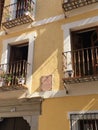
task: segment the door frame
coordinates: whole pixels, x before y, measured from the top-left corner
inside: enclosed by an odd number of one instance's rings
[[[34,32],[32,32],[27,34],[25,33],[20,35],[16,37],[9,38],[5,40],[3,40],[3,48],[2,52],[3,50],[1,60],[1,64],[5,64],[8,63],[9,57],[9,52],[10,50],[8,48],[9,43],[11,45],[16,45],[26,42],[28,42],[28,55],[27,62],[29,63],[27,67],[27,73],[28,71],[27,76],[26,84],[28,87],[29,85],[28,90],[30,94],[32,90],[32,81],[33,67],[34,52],[34,45],[36,33]]]
[[[38,121],[40,115],[42,114],[41,107],[42,109],[42,103],[43,99],[40,97],[37,97],[33,98],[29,98],[13,99],[9,100],[9,99],[4,100],[0,100],[0,118],[3,119],[1,118],[16,117],[23,117],[29,124],[31,129],[29,130],[38,130],[38,123],[39,119]]]
[[[9,51],[8,49],[8,57],[9,61],[8,59],[9,62],[14,60],[11,59],[13,59],[12,56],[13,55],[16,53],[13,53],[13,48],[14,50],[16,46],[16,48],[20,46],[23,47],[27,46],[28,49],[28,42],[25,43],[20,44],[16,45],[13,45],[9,44],[8,47]],[[27,58],[26,59],[28,59],[28,50],[27,53]],[[22,60],[24,60],[23,58]],[[21,51],[22,51],[22,50],[21,49]],[[27,61],[28,60],[26,60],[26,61]]]

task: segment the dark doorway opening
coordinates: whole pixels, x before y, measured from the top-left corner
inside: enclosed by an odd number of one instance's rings
[[[22,60],[26,60],[27,62],[28,54],[28,43],[23,43],[25,44],[15,45],[10,45],[10,62],[13,62]]]
[[[93,41],[94,43],[93,38],[94,37],[96,36],[93,36],[96,31],[96,29],[95,28],[91,28],[89,29],[82,30],[76,31],[72,31],[71,34],[72,45],[72,49],[75,50],[85,48],[92,47],[93,45]]]
[[[7,72],[9,76],[10,74],[12,81],[11,79],[11,84],[14,85],[21,84],[23,79],[23,84],[27,83],[26,82],[27,70],[28,61],[27,63],[28,57],[28,44],[26,41],[26,43],[15,45],[11,45],[7,46],[9,47],[9,61],[7,65]],[[21,78],[21,83],[20,81]]]
[[[23,117],[14,117],[12,118],[4,118],[0,123],[0,130],[30,130],[30,127],[26,120],[23,119]]]

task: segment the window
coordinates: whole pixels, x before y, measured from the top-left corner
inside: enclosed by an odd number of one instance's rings
[[[71,130],[98,130],[98,113],[87,113],[85,114],[71,114],[70,116],[71,126]]]
[[[63,81],[66,83],[75,83],[91,81],[97,80],[98,70],[98,58],[97,60],[98,52],[98,38],[97,33],[98,35],[97,27],[96,23],[98,23],[98,16],[96,17],[97,16],[93,17],[92,17],[77,21],[69,23],[62,25],[62,29],[64,33],[63,36],[64,36],[64,40],[63,51],[64,49],[63,57],[64,55],[63,68],[64,76]],[[71,76],[68,74],[71,73]],[[92,80],[91,78],[92,76]]]

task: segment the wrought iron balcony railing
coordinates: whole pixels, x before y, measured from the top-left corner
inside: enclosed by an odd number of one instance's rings
[[[96,3],[98,2],[98,0],[63,0],[62,7],[65,12],[75,9],[81,7],[86,6],[91,4]]]
[[[28,65],[27,61],[23,60],[24,61],[18,61],[10,63],[4,64],[0,64],[0,88],[4,89],[8,88],[12,87],[10,88],[14,88],[16,89],[21,88],[25,85],[26,81],[27,71],[27,65]]]
[[[80,82],[92,80],[98,80],[98,47],[88,47],[90,48],[85,48],[77,50],[65,52],[63,53],[64,59],[63,69],[64,73],[65,76],[63,80],[65,81],[63,82],[69,83]]]
[[[28,1],[27,3],[23,2],[25,3],[14,3],[4,7],[3,11],[3,15],[2,24],[4,27],[8,29],[13,27],[21,25],[32,22],[33,20],[34,22],[34,9],[35,5],[33,1],[32,0],[28,0]]]

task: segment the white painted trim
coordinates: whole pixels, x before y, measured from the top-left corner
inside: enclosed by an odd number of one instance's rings
[[[82,29],[86,28],[84,29],[91,27],[93,27],[97,25],[98,27],[98,16],[94,16],[96,17],[92,17],[77,21],[70,23],[68,23],[61,26],[63,27],[61,27],[63,31],[64,39],[64,52],[72,50],[71,49],[71,43],[70,38],[71,40],[70,30],[77,30]]]
[[[32,116],[23,116],[23,119],[26,120],[30,127],[30,130],[31,130],[31,124]]]
[[[77,21],[70,23],[68,23],[61,26],[63,27],[61,27],[63,31],[64,39],[64,44],[63,48],[64,52],[69,51],[71,51],[71,35],[70,31],[73,30],[77,30],[84,29],[96,26],[98,26],[98,16],[94,16],[96,17],[92,17]],[[96,94],[98,90],[97,88],[97,84],[98,82],[87,82],[89,83],[85,83],[75,84],[67,85],[70,92],[68,93],[71,95],[85,95],[92,94]],[[72,69],[71,57],[71,54],[69,54],[67,59],[68,59],[67,63],[67,67],[66,71],[67,69],[70,70]],[[86,85],[86,89],[85,87]]]
[[[50,91],[42,92],[34,92],[33,94],[29,95],[26,96],[29,98],[35,97],[39,97],[39,96],[43,98],[49,98],[58,97],[62,97],[66,96],[66,90],[59,90],[61,91],[57,90],[52,91],[54,90]],[[20,98],[21,98],[21,97],[20,96]]]
[[[35,92],[31,94],[27,95],[25,95],[29,98],[35,97],[39,97],[39,96],[43,98],[53,98],[58,97],[73,96],[80,96],[85,95],[98,94],[98,81],[94,81],[90,82],[86,82],[77,84],[74,84],[66,85],[68,92],[68,94],[67,94],[65,89],[63,90],[55,90],[43,92]]]
[[[37,116],[24,116],[22,117],[26,120],[30,127],[30,130],[38,130],[38,121],[39,117]]]
[[[61,26],[63,27],[61,27],[63,31],[64,39],[64,44],[63,48],[64,52],[71,51],[71,37],[70,33],[71,35],[70,31],[73,30],[77,30],[82,29],[86,28],[84,29],[91,27],[93,27],[97,25],[98,27],[98,16],[94,16],[96,17],[92,17],[77,21],[70,23],[68,23]],[[71,55],[71,53],[68,53],[67,58],[67,67],[66,72],[68,70],[72,70]]]
[[[80,20],[73,22],[62,25],[62,30],[65,31],[63,30],[68,29],[69,30],[70,29],[77,30],[86,28],[91,27],[97,25],[98,25],[97,21],[98,23],[98,16],[93,16],[95,17],[92,17]]]
[[[25,33],[20,35],[20,36],[15,37],[4,40],[3,41],[3,51],[1,60],[1,64],[6,64],[8,61],[8,44],[12,44],[13,45],[23,43],[24,41],[28,41],[29,42],[28,45],[29,43],[28,54],[28,63],[30,63],[30,65],[28,65],[27,72],[28,72],[27,75],[27,82],[26,83],[28,87],[29,85],[29,92],[31,92],[32,83],[32,79],[33,65],[33,60],[34,46],[34,42],[35,38],[34,38],[36,34],[34,33],[36,32],[30,32],[32,33],[25,34]]]
[[[46,19],[41,20],[33,22],[32,25],[32,26],[37,27],[35,26],[39,26],[50,23],[64,19],[64,14],[60,14],[62,15],[58,15],[56,16],[50,17]]]

